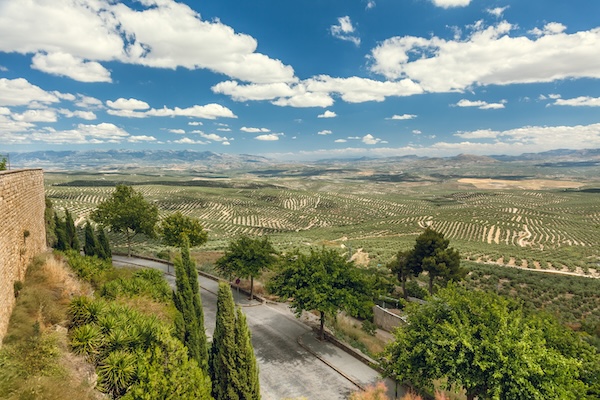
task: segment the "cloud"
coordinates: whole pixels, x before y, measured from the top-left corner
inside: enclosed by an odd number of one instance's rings
[[[94,61],[86,61],[67,53],[57,52],[58,53],[42,54],[38,53],[32,59],[32,68],[49,74],[68,77],[74,80],[82,82],[112,82],[109,71],[99,63]]]
[[[404,114],[400,115],[393,115],[392,117],[384,118],[387,120],[408,120],[413,119],[417,117],[417,115],[411,114]]]
[[[366,9],[372,9],[376,6],[376,2],[373,0],[367,0]]]
[[[509,36],[515,27],[506,21],[502,21],[493,26],[487,27],[480,24],[475,27],[469,36],[464,39],[447,40],[435,36],[429,37],[400,36],[387,39],[371,51],[371,71],[382,75],[389,79],[410,79],[428,92],[440,92],[463,91],[473,86],[502,85],[521,83],[549,82],[570,78],[600,78],[600,57],[596,57],[600,43],[600,27],[571,34],[561,33],[554,34],[544,33],[538,37],[532,38],[525,36]]]
[[[363,136],[361,140],[363,141],[362,142],[368,145],[374,145],[379,143],[383,141],[382,140],[378,138],[376,138],[372,135],[370,134]]]
[[[172,109],[165,106],[161,109],[156,109],[152,108],[142,112],[129,109],[112,109],[106,110],[108,114],[116,116],[131,118],[162,117],[174,117],[181,116],[208,119],[225,118],[238,118],[229,108],[213,103],[211,103],[204,106],[196,105],[187,108],[183,108],[176,107]]]
[[[343,40],[353,42],[356,46],[360,46],[361,39],[357,36],[351,34],[355,32],[355,28],[352,24],[351,20],[349,16],[338,17],[338,25],[333,25],[330,27],[330,31],[333,37]]]
[[[318,132],[318,135],[328,135],[332,134],[332,131],[330,130],[322,130]]]
[[[304,92],[293,96],[288,98],[281,98],[271,102],[273,104],[279,106],[288,106],[300,108],[309,107],[326,107],[331,106],[334,102],[333,98],[326,93],[312,92]]]
[[[466,99],[462,99],[455,104],[455,105],[459,107],[476,107],[480,109],[504,109],[506,101],[504,99],[498,103],[488,103],[484,101],[479,100],[475,101],[471,101]]]
[[[75,101],[75,105],[81,108],[95,109],[99,109],[103,108],[103,104],[102,101],[96,98],[84,95],[78,94],[77,96],[77,100]]]
[[[203,124],[202,122],[198,121],[192,121],[187,123],[189,124],[187,125],[194,126],[202,126]]]
[[[143,135],[140,135],[136,136],[131,136],[126,140],[131,143],[148,142],[153,142],[157,140],[156,138],[152,136]]]
[[[488,9],[486,9],[486,12],[498,18],[500,18],[509,7],[510,6],[505,6],[503,7],[499,7]]]
[[[217,128],[218,131],[226,132],[230,132],[232,130],[229,128]]]
[[[37,86],[33,85],[23,78],[12,79],[0,78],[0,106],[18,106],[27,105],[34,102],[45,104],[56,103],[60,101],[58,97],[53,93],[47,92]]]
[[[290,97],[297,94],[291,86],[285,83],[252,84],[242,85],[235,81],[225,81],[219,83],[210,89],[215,93],[224,94],[229,96],[236,101],[246,101],[251,100],[255,101],[262,100],[270,100],[281,97]]]
[[[0,65],[0,72],[7,72],[8,70],[8,68],[2,65]]]
[[[422,132],[423,131],[416,129],[412,131],[413,134],[418,135],[422,134]]]
[[[334,112],[329,110],[325,110],[325,112],[321,114],[318,115],[317,118],[333,118],[337,117],[337,114]]]
[[[12,118],[16,121],[29,122],[57,122],[57,116],[55,111],[50,109],[43,109],[41,110],[27,110],[20,114],[16,113],[12,114]]]
[[[226,138],[228,137],[223,137],[213,133],[209,134],[205,134],[205,133],[198,131],[200,132],[197,132],[200,136],[208,140],[219,142],[227,142],[232,139]]]
[[[195,144],[206,145],[207,143],[202,141],[198,141],[185,137],[183,138],[172,142],[172,143],[181,144]]]
[[[96,114],[94,112],[90,111],[85,111],[77,110],[73,111],[66,109],[59,109],[58,112],[68,118],[72,118],[75,117],[87,120],[96,120],[97,118]]]
[[[128,99],[120,98],[113,102],[109,100],[105,102],[108,106],[114,109],[127,110],[145,110],[151,107],[146,102],[132,98]]]
[[[265,141],[278,141],[279,139],[280,134],[275,133],[271,133],[269,134],[265,134],[256,136],[255,138],[256,140]]]
[[[270,130],[266,128],[262,128],[246,127],[244,126],[240,128],[240,131],[251,133],[268,132],[270,132]]]
[[[0,51],[33,54],[33,67],[49,73],[56,74],[87,82],[110,82],[110,72],[100,63],[117,62],[141,65],[156,68],[169,68],[206,69],[248,82],[292,82],[296,80],[292,67],[284,65],[281,61],[256,52],[258,44],[255,38],[245,34],[237,33],[230,27],[217,20],[209,21],[202,20],[200,15],[185,4],[173,0],[141,1],[131,8],[124,3],[107,0],[56,0],[50,3],[44,0],[4,0],[0,17]]]
[[[467,6],[470,4],[471,0],[432,0],[435,6],[444,8],[463,7]]]
[[[566,30],[566,26],[560,23],[553,22],[546,24],[542,29],[536,28],[528,32],[536,36],[551,35],[555,35],[563,32]]]
[[[176,134],[185,134],[186,132],[185,130],[181,129],[169,129],[168,132]]]
[[[333,142],[336,143],[345,143],[348,141],[345,139],[337,139]]]
[[[566,99],[556,98],[554,105],[580,107],[580,106],[595,107],[600,107],[600,97],[582,96],[570,99]]]

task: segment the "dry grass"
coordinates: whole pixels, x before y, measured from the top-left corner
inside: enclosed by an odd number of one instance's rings
[[[42,266],[42,271],[49,286],[59,288],[62,292],[61,294],[63,298],[71,298],[75,296],[88,295],[92,294],[92,289],[90,285],[86,283],[83,283],[77,279],[75,275],[66,264],[65,260],[60,256],[57,255],[52,257],[47,258],[45,262]]]
[[[370,335],[363,330],[359,322],[343,314],[339,314],[334,323],[334,328],[337,333],[341,334],[341,338],[350,342],[351,345],[361,344],[367,351],[369,355],[373,356],[379,354],[384,350],[386,343],[382,340],[375,336]]]

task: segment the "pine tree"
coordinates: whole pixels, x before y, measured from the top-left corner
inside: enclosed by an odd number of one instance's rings
[[[85,233],[84,252],[86,256],[91,256],[98,255],[97,250],[98,244],[92,228],[88,220],[85,226]]]
[[[97,237],[98,248],[97,250],[98,256],[104,259],[109,259],[112,257],[112,253],[108,239],[103,228],[100,227]]]
[[[217,305],[216,324],[213,336],[213,341],[209,357],[209,369],[212,385],[212,394],[215,400],[241,400],[236,389],[240,386],[236,360],[236,345],[235,330],[236,318],[233,297],[229,285],[220,281],[218,290]]]
[[[203,370],[208,371],[208,359],[207,342],[204,327],[204,320],[201,300],[198,290],[197,273],[195,269],[195,265],[191,259],[189,253],[189,249],[185,245],[182,249],[182,255],[175,258],[174,264],[176,275],[176,290],[174,293],[174,303],[179,312],[175,321],[176,336],[182,341],[187,348],[189,356],[197,361]],[[193,273],[193,285],[190,278]]]
[[[240,399],[249,400],[260,400],[260,394],[259,373],[254,352],[251,341],[251,335],[248,329],[245,315],[240,308],[238,308],[235,329],[235,337],[237,354],[236,356],[239,381],[238,394]]]
[[[65,209],[65,225],[66,237],[69,247],[74,250],[79,251],[80,249],[80,245],[79,240],[77,236],[77,231],[72,217],[68,209]]]
[[[65,223],[55,212],[54,216],[55,222],[55,228],[56,242],[55,247],[57,250],[64,251],[70,248],[69,247],[66,237]]]

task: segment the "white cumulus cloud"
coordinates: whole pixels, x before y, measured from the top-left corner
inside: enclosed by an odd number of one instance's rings
[[[455,104],[455,105],[459,107],[476,107],[480,109],[504,109],[506,101],[504,100],[497,103],[490,103],[481,100],[473,101],[465,99],[462,99]]]
[[[332,131],[330,130],[322,130],[318,132],[318,135],[328,135],[332,134]]]
[[[357,46],[359,46],[361,41],[359,37],[353,34],[356,30],[351,21],[350,16],[338,17],[338,24],[330,26],[330,31],[333,37],[343,40],[352,42]]]
[[[439,7],[446,8],[461,7],[465,7],[469,5],[471,1],[472,0],[432,0],[434,5]]]
[[[46,91],[37,86],[30,83],[25,79],[21,78],[12,79],[0,78],[0,106],[18,106],[27,105],[34,102],[46,104],[60,102],[59,98],[54,94]]]
[[[60,76],[65,76],[81,82],[112,82],[111,76],[109,71],[99,63],[95,61],[86,61],[67,53],[59,52],[46,54],[37,53],[32,59],[32,68],[47,73]]]
[[[119,98],[115,101],[107,100],[106,105],[114,109],[127,110],[145,110],[151,107],[146,102],[132,98],[128,99],[123,98]]]
[[[417,115],[411,114],[404,114],[400,115],[394,115],[391,117],[385,119],[389,120],[408,120],[413,119],[417,117]]]
[[[280,134],[275,133],[271,133],[269,134],[265,134],[256,136],[255,138],[256,140],[265,141],[278,141],[279,139]]]
[[[581,96],[576,98],[566,99],[556,98],[554,105],[579,107],[583,106],[590,107],[600,107],[600,97]]]
[[[262,128],[248,127],[244,126],[240,128],[240,131],[251,133],[268,132],[270,132],[270,130],[266,128]]]
[[[324,113],[318,115],[317,118],[333,118],[337,117],[337,114],[334,112],[329,110],[325,110]]]

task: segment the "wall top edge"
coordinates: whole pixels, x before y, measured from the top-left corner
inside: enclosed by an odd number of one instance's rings
[[[0,175],[9,175],[9,174],[25,172],[30,171],[43,171],[43,169],[41,168],[28,168],[24,169],[14,169],[2,171],[0,171]]]

